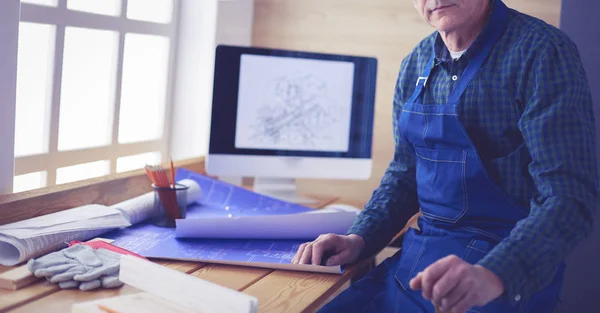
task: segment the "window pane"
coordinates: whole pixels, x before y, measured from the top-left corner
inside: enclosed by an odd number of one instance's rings
[[[58,145],[58,150],[67,150],[94,147],[106,145],[111,142],[112,120],[113,114],[115,70],[118,36],[117,32],[79,28],[67,27],[65,31],[65,41],[61,93],[60,117]]]
[[[151,35],[127,34],[125,38],[123,71],[121,95],[119,129],[118,139],[120,143],[128,143],[158,139],[162,137],[163,129],[166,91],[167,83],[167,71],[169,52],[169,38]]]
[[[108,175],[110,171],[110,162],[107,160],[103,160],[101,161],[93,162],[75,165],[73,166],[58,168],[56,174],[56,184],[62,184],[77,181]]]
[[[127,7],[127,18],[145,21],[161,23],[170,23],[173,9],[173,0],[154,0],[150,1],[146,0],[128,0]]]
[[[67,7],[68,9],[82,11],[90,13],[101,14],[106,15],[119,16],[120,14],[121,0],[68,0]]]
[[[153,165],[161,163],[161,156],[160,152],[152,152],[117,158],[116,171],[119,173],[130,171],[143,168],[146,164]]]
[[[50,110],[50,105],[53,67],[55,31],[55,26],[21,22],[19,28],[17,76],[16,112],[15,121],[15,157],[44,153],[48,151],[48,137]]]
[[[47,171],[43,171],[41,172],[37,172],[20,175],[15,176],[13,180],[13,193],[16,193],[46,187]]]
[[[21,0],[21,2],[26,3],[36,4],[50,6],[57,6],[57,1],[59,0]]]

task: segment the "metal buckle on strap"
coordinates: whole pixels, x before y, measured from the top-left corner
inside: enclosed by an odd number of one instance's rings
[[[428,78],[429,77],[420,77],[417,79],[416,86],[419,86],[420,81],[423,80],[424,80],[423,86],[427,86],[426,85]]]

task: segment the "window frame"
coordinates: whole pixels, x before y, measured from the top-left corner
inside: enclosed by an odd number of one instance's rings
[[[180,7],[180,0],[173,0],[173,8],[170,23],[159,23],[127,19],[127,0],[121,0],[121,8],[119,16],[104,15],[67,9],[67,0],[57,0],[57,6],[48,6],[21,2],[21,22],[53,25],[55,28],[54,56],[53,62],[50,107],[48,147],[47,153],[15,157],[14,176],[43,171],[47,172],[45,188],[56,185],[56,172],[58,168],[91,162],[105,160],[110,161],[110,168],[109,175],[116,174],[117,158],[156,151],[160,152],[163,162],[170,154],[170,149],[172,117],[176,71],[176,61],[178,42],[178,23]],[[74,150],[58,151],[58,138],[62,77],[62,71],[65,31],[65,27],[76,27],[92,29],[114,31],[118,33],[117,62],[114,90],[111,142],[105,146]],[[125,37],[129,33],[164,36],[170,40],[163,129],[162,137],[156,140],[122,144],[118,142],[119,130],[119,120]]]

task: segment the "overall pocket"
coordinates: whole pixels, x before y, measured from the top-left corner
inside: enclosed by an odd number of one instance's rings
[[[414,296],[423,305],[431,304],[421,296],[419,291],[414,291],[410,288],[409,281],[430,265],[443,258],[449,255],[456,255],[470,264],[474,264],[481,260],[494,247],[494,243],[484,240],[468,238],[457,238],[445,236],[428,236],[420,234],[416,232],[407,232],[407,239],[414,242],[410,251],[405,251],[401,257],[401,261],[395,272],[395,277],[402,287]],[[516,313],[521,311],[521,306],[510,307],[509,303],[503,298],[498,298],[484,307],[476,307],[469,310],[468,313]]]
[[[467,246],[463,259],[470,264],[475,264],[485,257],[494,247],[495,243],[486,240],[472,239]],[[509,312],[514,313],[521,312],[521,306],[511,307],[507,300],[502,297],[492,301],[483,307],[476,307],[466,312],[469,313],[507,313]]]
[[[468,208],[466,178],[466,167],[467,151],[461,150],[434,150],[419,148],[415,147],[416,159],[416,168],[417,190],[422,212],[426,216],[430,218],[453,223],[458,221],[466,212]]]
[[[455,255],[463,259],[470,239],[462,238],[456,238],[445,236],[434,236],[424,235],[416,230],[412,229],[405,234],[405,242],[412,242],[410,249],[402,252],[399,264],[395,272],[395,276],[404,289],[411,290],[409,284],[410,280],[430,265],[439,260],[449,255]]]

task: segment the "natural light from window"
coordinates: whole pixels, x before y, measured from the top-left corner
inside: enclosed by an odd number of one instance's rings
[[[75,10],[80,11],[97,14],[116,16],[120,16],[121,0],[68,0],[67,4],[67,8],[71,10]]]
[[[48,136],[50,117],[50,108],[54,51],[55,26],[49,25],[29,23],[20,23],[19,36],[17,74],[17,86],[15,132],[15,157],[44,153],[48,152]]]
[[[114,97],[114,87],[118,38],[117,32],[109,31],[67,27],[65,31],[65,38],[61,93],[60,116],[58,144],[58,150],[67,150],[87,148],[108,145],[111,141]]]
[[[58,0],[21,0],[21,2],[26,3],[42,5],[51,6],[57,6],[57,4]],[[0,0],[1,1],[3,1],[4,0]]]
[[[127,17],[131,19],[153,22],[160,23],[170,23],[173,9],[173,0],[151,0],[151,6],[148,0],[128,0],[127,5]]]
[[[46,186],[47,174],[46,170],[41,172],[36,172],[22,175],[18,175],[14,177],[13,184],[13,192],[16,193],[36,189],[42,188]]]
[[[75,165],[66,167],[58,168],[56,174],[56,184],[61,184],[73,182],[91,178],[100,177],[109,174],[110,170],[110,162],[107,160],[99,161]]]
[[[161,152],[148,152],[150,153],[145,153],[131,156],[121,157],[117,159],[116,170],[119,173],[135,170],[143,168],[145,164],[152,165],[156,165],[161,163]]]
[[[15,142],[14,193],[140,169],[147,164],[158,164],[170,158],[170,134],[174,83],[170,79],[176,62],[172,53],[177,44],[178,30],[177,1],[168,0],[21,0],[17,72],[17,89],[15,121]]]
[[[126,143],[153,140],[162,137],[163,133],[167,82],[168,82],[167,72],[169,55],[169,42],[168,38],[150,35],[132,34],[127,34],[125,38],[123,72],[120,109],[119,134],[118,139],[119,143]]]

